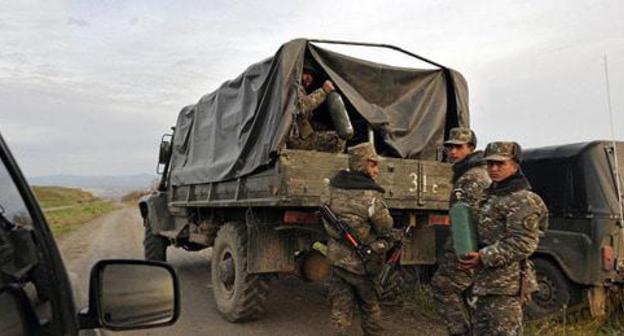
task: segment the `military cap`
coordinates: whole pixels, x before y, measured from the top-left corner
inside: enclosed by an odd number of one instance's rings
[[[521,162],[522,151],[521,146],[515,142],[511,142],[499,141],[497,142],[492,142],[488,144],[485,150],[484,156],[484,160],[489,161],[499,161],[514,160],[517,162]]]
[[[349,160],[349,170],[356,171],[367,172],[368,161],[378,162],[378,157],[373,145],[367,142],[348,148]]]
[[[314,75],[318,74],[318,71],[314,66],[310,60],[304,59],[304,61],[303,70],[314,74]]]
[[[457,145],[466,144],[471,144],[476,147],[477,143],[477,139],[475,133],[471,129],[463,127],[457,127],[451,129],[449,133],[449,137],[447,141],[444,142],[445,145],[450,144],[459,144]]]

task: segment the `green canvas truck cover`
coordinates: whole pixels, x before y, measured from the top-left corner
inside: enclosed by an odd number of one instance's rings
[[[581,216],[592,215],[619,216],[619,208],[618,201],[622,201],[617,193],[615,175],[615,162],[612,154],[607,154],[613,147],[613,141],[594,141],[588,142],[539,148],[526,150],[523,155],[522,169],[532,185],[534,191],[542,197],[552,214],[559,215]],[[624,142],[616,142],[618,158],[619,174],[622,188],[624,186]]]
[[[468,126],[468,93],[466,81],[458,72],[448,69],[416,69],[395,67],[361,60],[321,48],[305,39],[297,39],[282,45],[274,56],[252,65],[238,77],[224,83],[215,91],[204,96],[197,103],[183,108],[177,120],[171,164],[170,181],[174,186],[222,181],[241,177],[271,163],[282,148],[289,134],[296,108],[297,89],[299,85],[305,58],[312,61],[331,80],[349,105],[374,128],[383,143],[394,151],[396,157],[415,159],[435,159],[436,151],[442,144],[449,127]],[[445,72],[450,75],[450,81],[446,80]]]

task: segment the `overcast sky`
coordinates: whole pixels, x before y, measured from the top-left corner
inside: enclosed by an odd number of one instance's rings
[[[616,137],[624,141],[624,0],[572,1],[361,1],[45,1],[0,0],[0,130],[28,176],[58,174],[109,175],[154,172],[160,135],[174,124],[179,110],[217,87],[221,82],[235,77],[249,65],[271,55],[287,40],[303,37],[391,43],[461,71],[469,83],[472,127],[479,133],[481,145],[493,140],[513,139],[528,147],[611,138],[607,105],[603,57],[607,55]],[[421,66],[411,60],[385,54],[340,49],[354,55],[396,65]]]

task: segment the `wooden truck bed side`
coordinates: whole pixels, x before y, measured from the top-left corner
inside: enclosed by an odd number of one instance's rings
[[[268,206],[287,207],[317,207],[322,193],[329,178],[339,170],[348,167],[347,155],[318,152],[314,151],[284,150],[272,167],[254,174],[234,180],[220,182],[172,187],[169,205],[175,207],[264,207]],[[380,162],[380,184],[387,190],[385,195],[389,208],[399,210],[448,210],[451,170],[449,164],[437,162],[389,158],[383,158]]]

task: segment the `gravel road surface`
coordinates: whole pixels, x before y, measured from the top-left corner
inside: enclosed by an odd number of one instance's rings
[[[261,320],[240,324],[230,324],[220,317],[215,307],[210,280],[210,249],[199,252],[188,252],[182,249],[168,248],[168,260],[177,271],[181,282],[182,302],[182,312],[180,320],[173,326],[165,328],[109,333],[116,335],[180,335],[184,336],[201,335],[235,335],[280,336],[303,335],[329,335],[328,318],[327,291],[321,284],[307,283],[295,278],[282,278],[273,280],[266,314]],[[59,245],[69,273],[76,290],[75,297],[80,306],[85,306],[87,302],[89,268],[100,259],[123,258],[143,258],[142,245],[143,229],[137,208],[124,207],[87,223],[77,230],[61,238]],[[420,318],[406,317],[396,312],[388,314],[391,335],[443,335],[441,325]],[[354,326],[352,335],[361,335],[360,331]]]

